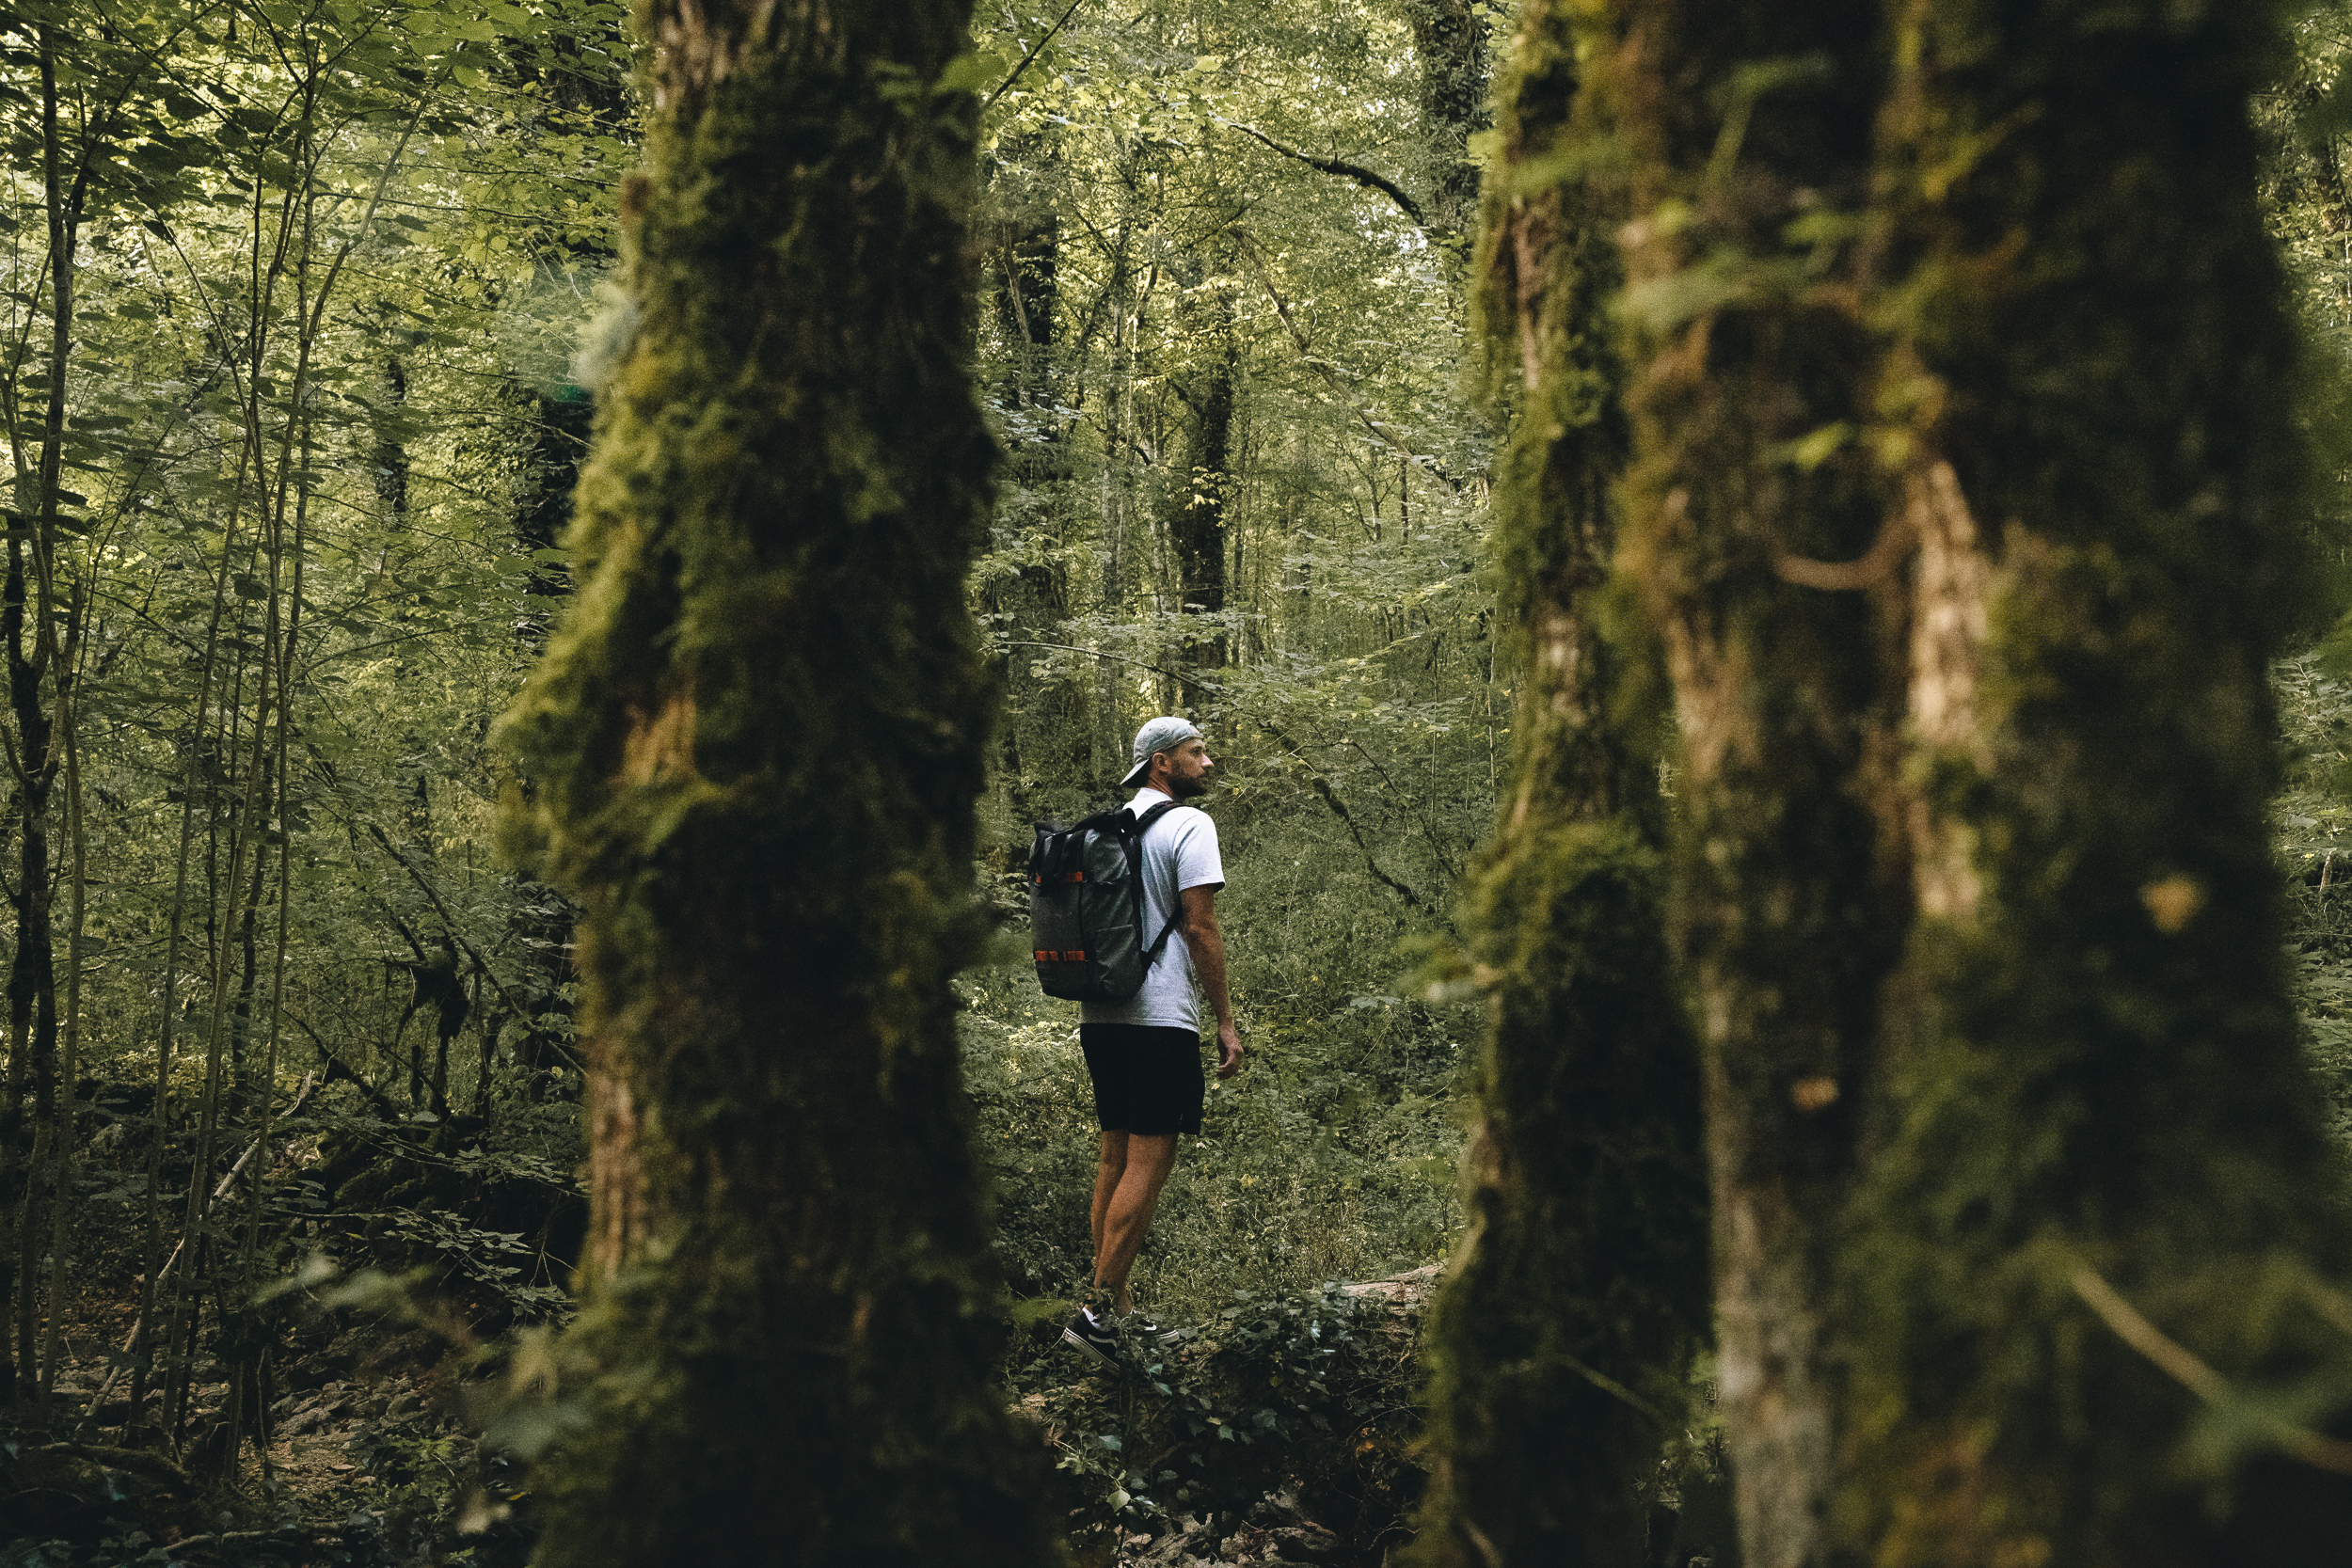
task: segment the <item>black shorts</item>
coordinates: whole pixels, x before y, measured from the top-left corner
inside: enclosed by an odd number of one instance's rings
[[[1200,1132],[1204,1093],[1200,1041],[1194,1032],[1184,1028],[1089,1022],[1081,1024],[1080,1038],[1094,1093],[1099,1124],[1103,1130],[1150,1135]]]

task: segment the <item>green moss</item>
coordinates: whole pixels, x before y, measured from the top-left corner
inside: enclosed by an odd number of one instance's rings
[[[1472,895],[1470,911],[1498,975],[1495,1017],[1484,1057],[1469,1200],[1470,1229],[1440,1300],[1430,1338],[1433,1497],[1423,1510],[1419,1550],[1429,1562],[1486,1561],[1480,1538],[1508,1561],[1609,1564],[1640,1560],[1646,1492],[1683,1408],[1678,1371],[1706,1331],[1706,1226],[1696,1057],[1672,994],[1662,931],[1662,859],[1636,827],[1621,819],[1521,828],[1497,847]]]
[[[2294,1042],[2262,811],[2274,776],[2265,670],[2310,578],[2290,394],[2297,376],[2272,254],[2257,219],[2246,105],[2273,46],[2265,8],[2086,3],[1783,7],[1633,0],[1615,12],[1625,44],[1594,56],[1629,150],[1629,568],[1667,649],[1685,740],[1674,872],[1677,948],[1706,1030],[1727,1423],[1750,1557],[1900,1565],[2292,1561],[2339,1551],[2352,1491],[2270,1455],[2244,1410],[2215,1420],[2093,1312],[2076,1287],[2085,1264],[2221,1372],[2308,1416],[2337,1410],[2344,1346],[2297,1281],[2344,1256],[2339,1186]]]
[[[967,884],[989,703],[961,588],[980,531],[993,454],[967,380],[963,216],[972,163],[970,98],[922,90],[965,41],[966,8],[946,2],[846,13],[785,4],[763,39],[738,35],[749,13],[656,10],[643,24],[666,45],[646,166],[624,202],[635,335],[605,388],[571,536],[581,589],[502,733],[530,780],[510,805],[509,835],[581,897],[596,1181],[586,1310],[572,1353],[588,1370],[580,1427],[541,1466],[548,1520],[540,1562],[1037,1563],[1057,1554],[1036,1503],[1042,1463],[988,1385],[990,1275],[946,982],[978,938]]]
[[[2273,254],[2255,210],[2255,150],[2245,112],[2276,43],[2266,9],[2148,7],[1947,8],[1914,22],[1913,70],[1890,89],[1883,220],[1911,263],[1883,325],[1948,392],[1919,436],[1951,454],[1978,518],[2000,524],[1975,746],[1927,758],[1938,808],[1973,832],[1983,897],[1966,916],[1917,924],[1896,987],[1912,1006],[1891,1024],[1882,1146],[1856,1209],[1852,1277],[1862,1336],[1847,1528],[1890,1564],[1977,1560],[1999,1551],[2078,1563],[2289,1560],[2329,1550],[2352,1518],[2343,1483],[2198,1438],[2197,1402],[2091,1317],[2071,1282],[2085,1264],[2224,1374],[2259,1386],[2323,1377],[2344,1347],[2298,1297],[2306,1270],[2344,1257],[2340,1185],[2295,1039],[2265,815],[2276,762],[2265,669],[2312,581],[2292,393],[2298,375]]]
[[[1644,1497],[1679,1407],[1678,1370],[1706,1331],[1706,1215],[1696,1056],[1669,973],[1649,648],[1611,592],[1616,521],[1612,491],[1628,436],[1604,307],[1618,279],[1609,235],[1613,217],[1577,172],[1594,133],[1580,95],[1570,7],[1528,7],[1501,93],[1502,157],[1490,181],[1479,247],[1479,309],[1490,356],[1524,381],[1496,500],[1505,604],[1524,676],[1515,716],[1515,771],[1503,818],[1470,893],[1466,916],[1493,1006],[1479,1080],[1480,1122],[1468,1176],[1470,1228],[1438,1303],[1430,1337],[1433,1481],[1415,1551],[1427,1563],[1638,1561],[1644,1549]]]

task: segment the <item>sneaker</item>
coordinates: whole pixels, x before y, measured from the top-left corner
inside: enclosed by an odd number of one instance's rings
[[[1089,1312],[1082,1309],[1063,1330],[1062,1340],[1106,1367],[1117,1367],[1120,1363],[1118,1337],[1107,1324],[1097,1321]]]
[[[1130,1315],[1121,1321],[1121,1325],[1146,1342],[1156,1344],[1173,1340],[1178,1336],[1179,1330],[1164,1328],[1137,1312]]]

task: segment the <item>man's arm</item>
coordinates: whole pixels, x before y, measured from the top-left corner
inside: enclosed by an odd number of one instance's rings
[[[1219,1053],[1216,1077],[1229,1078],[1239,1069],[1243,1048],[1236,1029],[1228,986],[1226,954],[1215,910],[1216,884],[1208,884],[1184,889],[1180,895],[1187,949],[1194,971],[1200,978],[1217,1020]]]

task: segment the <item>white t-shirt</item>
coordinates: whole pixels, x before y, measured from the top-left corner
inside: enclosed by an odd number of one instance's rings
[[[1140,940],[1148,947],[1180,907],[1180,893],[1198,886],[1222,887],[1224,879],[1215,822],[1200,809],[1181,806],[1162,816],[1146,832],[1141,847],[1145,922]],[[1184,932],[1180,926],[1170,933],[1157,961],[1150,966],[1139,992],[1125,1002],[1083,1004],[1082,1022],[1184,1028],[1199,1033],[1201,1016]],[[1125,810],[1138,817],[1169,796],[1148,787],[1138,790]]]

